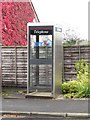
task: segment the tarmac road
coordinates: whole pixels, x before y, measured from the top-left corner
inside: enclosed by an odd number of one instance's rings
[[[44,99],[37,99],[33,98],[35,99],[31,98],[27,99],[23,98],[24,99],[3,99],[2,102],[2,111],[18,111],[33,112],[51,112],[66,113],[86,113],[90,112],[88,108],[89,107],[88,104],[89,106],[88,102],[90,101],[86,100],[60,100]]]

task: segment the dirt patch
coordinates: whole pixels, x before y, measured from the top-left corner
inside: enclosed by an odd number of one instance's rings
[[[24,97],[26,93],[26,88],[22,88],[12,87],[3,87],[2,90],[2,96],[3,98],[10,97]]]

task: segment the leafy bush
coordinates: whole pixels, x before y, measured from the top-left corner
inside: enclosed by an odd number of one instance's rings
[[[88,79],[84,79],[86,80],[82,80],[80,83],[79,81],[80,85],[78,89],[78,93],[82,96],[80,97],[89,97],[90,95],[90,91]]]
[[[90,72],[89,74],[90,65],[82,59],[82,60],[77,61],[75,65],[75,67],[77,74],[77,80],[81,81],[82,82],[84,80],[88,80],[89,76]]]
[[[86,97],[90,97],[90,88],[89,84],[90,86],[89,80],[90,76],[89,78],[90,74],[90,65],[86,62],[83,60],[78,60],[80,61],[76,62],[75,66],[77,73],[77,80],[76,81],[74,80],[68,82],[64,82],[62,85],[62,92],[63,92],[65,97],[68,98],[73,98]]]
[[[65,81],[62,85],[62,92],[65,94],[69,93],[69,84],[66,82]]]
[[[66,93],[64,94],[69,93],[76,93],[78,90],[78,86],[77,81],[71,81],[67,82],[64,82],[62,85],[62,89],[63,93]]]

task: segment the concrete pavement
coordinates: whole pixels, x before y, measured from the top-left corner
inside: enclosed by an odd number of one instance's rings
[[[24,111],[29,112],[49,112],[64,113],[86,113],[90,112],[89,109],[89,100],[63,100],[47,99],[38,99],[34,98],[36,99],[30,98],[29,99],[23,98],[19,99],[21,98],[17,99],[2,99],[2,111],[21,111],[26,112]]]
[[[64,117],[68,117],[72,118],[73,115],[74,119],[76,116],[77,118],[80,117],[81,119],[81,116],[84,118],[88,116],[88,113],[90,113],[89,107],[90,103],[90,100],[88,99],[80,99],[82,100],[78,99],[75,100],[71,99],[62,99],[64,98],[60,95],[57,99],[45,99],[41,98],[43,99],[37,98],[25,98],[25,95],[18,92],[15,92],[15,93],[10,90],[12,93],[7,96],[6,94],[4,97],[3,99],[2,97],[2,111],[0,113],[4,112],[2,113],[6,114],[4,113],[11,114],[16,113],[16,114],[20,113],[21,114],[25,114],[23,115],[27,114],[31,115],[31,114],[35,116],[35,117],[39,116],[38,117],[50,115],[49,116],[51,115],[52,118],[52,115],[54,119],[55,116]],[[27,119],[29,118],[25,119],[25,120],[29,120]],[[58,120],[58,119],[59,118],[55,119]],[[34,120],[33,118],[32,120]],[[90,117],[90,114],[89,115]]]

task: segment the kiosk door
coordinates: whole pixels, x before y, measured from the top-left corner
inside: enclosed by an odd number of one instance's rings
[[[31,26],[30,31],[31,31],[30,34],[30,88],[31,90],[52,91],[53,77],[52,78],[53,74],[52,75],[53,71],[53,68],[52,70],[53,64],[52,65],[53,61],[53,57],[52,50],[53,52],[52,45],[53,45],[52,41],[53,37],[51,33],[52,27],[48,28],[51,30],[46,30],[44,27],[44,30],[41,30],[41,27],[37,27],[33,28]]]

